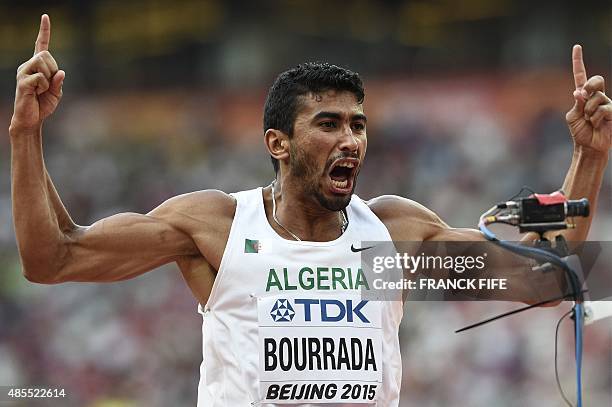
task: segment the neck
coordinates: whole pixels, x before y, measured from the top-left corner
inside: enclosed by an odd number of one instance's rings
[[[319,204],[315,197],[305,193],[299,185],[293,185],[286,182],[282,183],[277,180],[272,189],[272,184],[264,189],[264,204],[268,221],[276,232],[287,239],[293,240],[316,241],[329,241],[334,240],[342,234],[345,218],[342,211],[330,211]],[[274,205],[276,209],[276,221],[274,217]],[[272,194],[273,189],[275,194],[273,201]]]

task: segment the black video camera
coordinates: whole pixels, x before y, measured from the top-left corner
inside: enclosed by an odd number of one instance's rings
[[[516,201],[517,207],[516,207],[519,218],[518,226],[521,233],[531,231],[542,233],[549,230],[557,230],[575,227],[573,223],[566,223],[566,219],[572,217],[588,217],[590,212],[589,203],[586,198],[578,200],[567,200],[561,192],[556,192],[552,194],[534,194],[528,197],[520,198]]]

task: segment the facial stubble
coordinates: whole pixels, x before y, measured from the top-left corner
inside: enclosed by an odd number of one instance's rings
[[[326,176],[328,170],[336,159],[345,157],[345,155],[336,156],[329,159],[323,169],[323,174],[317,176],[316,169],[317,164],[314,157],[305,154],[303,150],[298,149],[293,141],[290,145],[290,169],[293,176],[301,180],[305,193],[315,197],[321,206],[331,211],[339,211],[347,207],[356,186],[357,173],[353,180],[353,187],[350,194],[341,196],[326,197],[322,192],[319,182],[322,176]]]

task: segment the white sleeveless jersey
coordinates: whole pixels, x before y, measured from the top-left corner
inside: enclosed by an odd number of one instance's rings
[[[233,194],[238,203],[224,254],[207,305],[198,308],[203,317],[203,358],[198,393],[198,407],[228,407],[287,405],[350,406],[398,406],[401,378],[401,364],[398,330],[402,315],[402,302],[368,301],[360,297],[365,279],[361,268],[361,255],[351,250],[351,245],[361,248],[362,241],[390,241],[391,237],[383,224],[361,199],[354,195],[347,209],[349,224],[347,230],[336,240],[325,242],[289,241],[279,236],[268,223],[264,210],[262,188]]]

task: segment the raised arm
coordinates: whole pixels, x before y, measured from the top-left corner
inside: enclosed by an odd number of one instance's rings
[[[13,216],[18,246],[25,276],[32,281],[43,283],[54,283],[66,281],[115,281],[135,276],[183,256],[199,254],[198,248],[185,227],[183,210],[192,198],[180,197],[168,201],[147,215],[124,213],[100,221],[88,227],[77,226],[71,219],[53,185],[44,165],[42,146],[42,126],[45,119],[54,112],[62,96],[62,85],[65,75],[48,51],[50,36],[50,23],[48,15],[43,15],[33,57],[18,68],[14,113],[10,124]],[[219,193],[210,192],[197,197],[204,201],[218,199]]]
[[[547,232],[546,237],[552,240],[554,235],[561,234],[569,241],[585,241],[595,214],[598,196],[604,174],[608,161],[609,151],[612,146],[612,101],[606,96],[604,78],[598,75],[587,79],[586,71],[583,60],[582,49],[580,45],[574,45],[572,52],[572,66],[575,85],[573,96],[575,101],[574,105],[566,115],[566,119],[574,145],[573,157],[562,188],[568,199],[575,199],[588,198],[590,205],[590,216],[585,218],[575,218],[576,228],[559,231]],[[432,234],[425,239],[432,240],[479,240],[484,239],[478,230],[466,229],[457,229],[449,227],[441,221],[432,222],[430,230]],[[537,238],[537,234],[529,233],[524,236],[524,241],[532,241]]]
[[[604,78],[598,75],[587,79],[587,74],[583,60],[582,49],[580,45],[574,45],[572,52],[572,63],[575,88],[573,95],[575,102],[573,107],[566,115],[566,119],[574,145],[574,151],[571,163],[562,188],[569,199],[575,199],[588,198],[591,206],[590,216],[586,218],[575,218],[577,228],[568,230],[562,232],[568,241],[582,241],[586,240],[595,212],[600,187],[608,161],[609,151],[612,146],[612,101],[606,96]]]
[[[582,47],[575,45],[572,52],[573,71],[576,89],[573,94],[575,102],[566,117],[574,145],[573,158],[562,188],[569,199],[588,198],[591,204],[590,217],[576,219],[576,229],[548,232],[546,237],[551,239],[557,234],[563,234],[568,241],[585,241],[595,213],[596,202],[607,163],[609,151],[612,146],[612,102],[605,94],[604,80],[601,76],[587,77],[582,56]],[[421,205],[403,198],[386,196],[369,201],[370,207],[386,225],[394,241],[433,241],[462,242],[485,241],[483,234],[479,230],[451,227],[444,222],[434,213]],[[503,276],[508,277],[512,285],[513,298],[520,298],[527,302],[535,302],[555,297],[551,293],[559,293],[559,287],[564,288],[564,278],[561,273],[548,277],[544,276],[536,284],[525,278],[531,267],[519,257],[491,247],[496,252],[494,256],[489,256],[489,263],[493,258],[501,264],[515,265],[509,274],[504,270]],[[529,233],[524,236],[523,241],[534,241],[538,234]],[[502,269],[493,270],[496,274]]]

